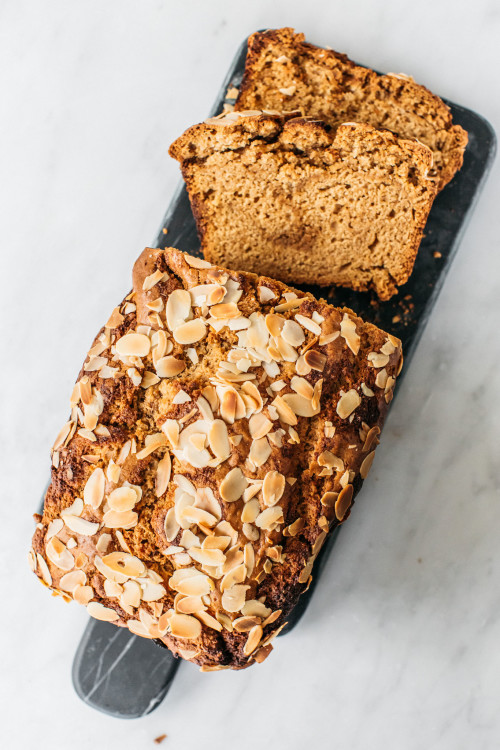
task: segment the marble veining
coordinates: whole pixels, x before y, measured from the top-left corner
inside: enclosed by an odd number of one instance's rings
[[[498,593],[500,502],[498,462],[500,385],[500,257],[498,251],[500,169],[495,164],[392,410],[371,476],[336,544],[303,622],[282,640],[266,663],[243,672],[201,674],[190,664],[181,665],[167,698],[153,713],[132,722],[117,721],[91,710],[72,691],[70,664],[87,619],[82,608],[51,598],[30,573],[26,561],[34,511],[47,476],[50,445],[66,417],[67,399],[87,344],[130,284],[130,266],[144,245],[152,240],[179,179],[177,165],[165,154],[169,144],[185,127],[206,117],[241,38],[256,28],[289,24],[379,70],[403,70],[449,99],[482,113],[500,130],[500,99],[495,95],[500,58],[500,12],[496,0],[480,0],[472,6],[462,0],[331,3],[324,0],[235,3],[228,0],[186,3],[152,0],[75,1],[4,0],[0,9],[1,128],[0,263],[3,355],[0,433],[3,461],[1,545],[3,590],[9,593],[0,626],[4,643],[0,687],[1,747],[86,750],[104,745],[109,750],[155,747],[152,739],[166,732],[165,747],[220,747],[221,732],[240,748],[324,746],[352,750],[495,750],[499,747],[500,597]]]

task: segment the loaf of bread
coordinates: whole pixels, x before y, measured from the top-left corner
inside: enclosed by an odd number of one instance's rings
[[[165,644],[173,653],[200,665],[203,670],[244,667],[263,660],[272,649],[271,642],[309,582],[313,563],[328,532],[348,517],[355,495],[369,471],[402,360],[400,341],[356,316],[350,309],[338,309],[268,278],[222,269],[172,248],[145,250],[134,266],[133,290],[114,311],[90,349],[71,396],[71,416],[58,435],[52,453],[52,478],[34,536],[30,559],[34,572],[53,592],[85,606],[89,614]]]
[[[358,291],[375,290],[381,300],[389,299],[411,274],[427,217],[436,193],[436,184],[427,176],[433,159],[429,148],[413,140],[401,139],[390,132],[359,123],[345,123],[333,129],[319,121],[251,111],[222,115],[190,128],[171,145],[170,154],[180,162],[205,256],[210,262],[274,277],[288,283],[345,286]]]
[[[303,115],[315,117],[335,126],[346,121],[364,122],[377,127],[386,128],[406,138],[417,138],[433,151],[434,162],[431,174],[437,181],[439,189],[445,186],[461,166],[468,135],[459,125],[453,124],[449,109],[442,100],[404,74],[379,75],[372,70],[355,64],[344,55],[306,43],[303,34],[296,34],[291,27],[254,33],[249,39],[245,71],[236,105],[237,110],[276,110],[285,112],[299,110]]]

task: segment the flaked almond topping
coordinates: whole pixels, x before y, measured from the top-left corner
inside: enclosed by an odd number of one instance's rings
[[[138,498],[136,492],[130,487],[122,486],[124,487],[117,488],[110,493],[108,497],[108,504],[111,509],[121,512],[132,510],[137,502]]]
[[[387,384],[388,376],[387,370],[384,368],[380,370],[379,371],[375,380],[375,385],[384,390]]]
[[[142,377],[140,385],[145,389],[157,384],[160,380],[160,377],[156,374],[150,371],[146,371]]]
[[[163,457],[158,463],[155,482],[155,493],[156,497],[161,497],[166,491],[170,480],[171,472],[171,459],[169,454],[167,451]]]
[[[328,491],[323,494],[321,498],[321,503],[324,507],[329,508],[334,508],[336,502],[338,498],[339,493]]]
[[[323,451],[318,457],[318,464],[321,466],[325,466],[329,468],[335,469],[335,471],[344,471],[344,461],[329,451]]]
[[[252,415],[249,420],[249,428],[250,434],[253,439],[258,439],[263,437],[267,435],[272,428],[272,422],[261,412]]]
[[[158,376],[166,378],[174,377],[181,373],[186,367],[185,361],[176,358],[172,356],[166,356],[158,359],[155,365]]]
[[[105,483],[105,476],[102,468],[96,468],[92,473],[86,483],[84,488],[83,497],[85,504],[91,505],[91,508],[98,509],[101,504],[104,497]]]
[[[145,446],[136,456],[137,460],[142,460],[148,456],[160,447],[164,446],[166,444],[167,440],[166,436],[161,432],[145,436]]]
[[[335,503],[335,514],[338,520],[341,522],[344,520],[345,516],[351,505],[353,496],[353,487],[351,484],[347,484],[341,491],[338,496],[337,500]]]
[[[370,352],[367,357],[368,361],[371,363],[374,368],[378,369],[384,367],[388,364],[389,360],[389,356],[385,354],[376,352]]]
[[[198,269],[212,269],[212,264],[207,261],[197,257],[191,255],[186,253],[184,253],[183,257],[189,266]]]
[[[184,568],[174,571],[168,582],[170,588],[178,592],[187,596],[204,596],[210,593],[213,589],[214,585],[209,577],[194,568]]]
[[[262,487],[262,494],[264,502],[267,506],[273,506],[282,498],[285,488],[285,476],[279,472],[273,470],[268,472],[267,473],[264,479]]]
[[[250,630],[248,638],[244,646],[243,651],[246,656],[248,656],[252,654],[260,643],[263,634],[263,630],[260,625],[256,625]]]
[[[180,519],[193,524],[202,525],[211,528],[217,523],[218,519],[211,513],[202,509],[192,506],[186,506],[180,514]]]
[[[248,585],[236,584],[222,593],[222,605],[226,612],[234,613],[240,611],[245,602],[246,592],[250,588]]]
[[[99,530],[99,523],[92,522],[75,515],[65,514],[63,518],[66,526],[72,531],[77,534],[85,536],[93,536]]]
[[[293,298],[291,299],[287,299],[286,303],[281,303],[277,305],[274,309],[276,313],[289,311],[298,307],[302,304],[303,298]]]
[[[367,432],[366,436],[362,450],[365,452],[370,451],[374,445],[376,445],[378,441],[378,437],[380,434],[380,429],[376,424]]]
[[[217,458],[224,460],[228,458],[231,452],[226,424],[223,420],[217,419],[211,423],[208,435],[209,444],[212,451]]]
[[[103,521],[105,526],[112,529],[116,528],[129,529],[137,525],[138,517],[137,513],[132,511],[121,512],[110,510],[104,514]]]
[[[371,468],[375,455],[375,450],[371,451],[364,459],[360,467],[360,474],[363,479],[366,478]]]
[[[314,405],[312,399],[310,400],[298,394],[285,394],[282,398],[286,404],[296,415],[304,417],[312,417],[319,413],[319,404]],[[298,423],[296,422],[292,424]]]
[[[347,393],[343,394],[338,401],[336,409],[337,413],[341,419],[346,419],[357,409],[361,402],[361,398],[355,389],[350,389]]]
[[[220,550],[215,548],[211,549],[205,549],[193,547],[188,550],[190,555],[194,560],[202,565],[211,566],[218,566],[223,564],[225,560],[225,554]]]
[[[85,585],[86,581],[86,574],[80,570],[76,570],[65,574],[62,576],[59,582],[59,586],[62,590],[67,592],[72,593],[77,586],[81,586]]]
[[[246,577],[246,568],[245,564],[241,564],[234,567],[226,573],[222,579],[220,585],[221,593],[231,588],[237,584],[243,583]]]
[[[295,84],[291,84],[290,86],[282,88],[279,89],[279,92],[285,96],[293,96],[296,90],[296,86]]]
[[[74,557],[63,542],[54,536],[49,541],[46,546],[46,553],[49,560],[60,569],[68,571],[74,569]]]
[[[321,328],[319,324],[312,320],[312,319],[301,314],[296,314],[295,319],[302,327],[314,334],[319,336],[321,333]]]
[[[340,335],[340,331],[336,331],[328,334],[321,334],[319,338],[319,344],[320,346],[324,346],[332,342],[337,339]]]
[[[200,318],[194,318],[194,319],[179,325],[173,330],[174,339],[181,345],[189,345],[197,342],[204,338],[207,332],[206,323]]]
[[[72,594],[75,601],[80,604],[86,606],[94,596],[94,592],[91,586],[85,585],[79,585],[74,588]]]
[[[193,640],[200,637],[201,633],[201,623],[195,617],[188,615],[175,613],[170,617],[169,622],[171,632],[173,636],[186,639]]]
[[[301,327],[298,323],[292,320],[286,320],[283,327],[281,334],[284,340],[293,347],[297,347],[301,345],[305,340],[305,336]]]
[[[243,492],[248,485],[248,481],[238,466],[229,471],[222,481],[219,489],[222,499],[226,502],[235,502],[242,496]]]
[[[281,421],[292,426],[296,425],[298,421],[294,411],[281,396],[278,396],[273,400],[272,405],[275,407]]]
[[[323,373],[327,360],[326,356],[314,349],[309,349],[304,355],[304,361],[306,365],[310,368]]]
[[[61,429],[57,436],[55,441],[53,445],[53,451],[58,451],[64,444],[74,424],[74,421],[68,421]]]
[[[52,577],[48,566],[45,560],[41,554],[37,552],[36,557],[42,576],[43,581],[49,586],[53,585],[52,584]]]
[[[182,389],[180,389],[175,395],[173,399],[172,400],[172,404],[178,405],[186,403],[192,401],[191,397],[187,392]]]
[[[283,523],[283,509],[279,506],[276,506],[267,508],[259,514],[255,522],[256,526],[265,530],[271,530],[275,525]]]
[[[261,619],[257,617],[242,616],[237,618],[233,622],[233,627],[236,632],[248,632],[255,626],[261,624]]]
[[[196,617],[204,624],[208,627],[215,630],[219,632],[222,630],[222,625],[211,615],[207,612],[202,610],[196,613]]]
[[[373,391],[363,382],[361,384],[361,389],[363,393],[366,397],[372,397],[375,395]]]
[[[119,311],[118,307],[115,307],[105,326],[105,328],[113,329],[118,327],[122,324],[124,320],[124,316]]]
[[[210,310],[211,315],[217,320],[221,320],[237,318],[242,314],[234,302],[228,302],[224,303],[213,305]]]
[[[164,273],[159,270],[155,270],[153,273],[145,277],[142,287],[143,291],[148,291],[151,289],[159,282],[164,279]]]
[[[166,319],[168,327],[172,332],[179,326],[185,323],[191,315],[191,297],[188,291],[181,289],[176,289],[168,296],[166,307]]]
[[[151,341],[147,335],[139,333],[127,333],[117,341],[115,346],[117,351],[120,356],[125,356],[144,357],[149,354],[151,346]]]
[[[253,498],[245,504],[241,513],[241,519],[242,523],[254,523],[256,519],[260,512],[260,505],[257,499]]]
[[[102,562],[115,573],[119,573],[128,578],[137,578],[145,575],[146,571],[146,567],[142,561],[134,555],[120,551],[116,551],[106,555],[102,558]]]
[[[271,446],[266,437],[253,440],[251,446],[249,454],[249,460],[257,467],[262,466],[268,459],[271,454]]]
[[[264,286],[260,286],[258,292],[259,300],[262,305],[270,301],[276,297],[275,293],[269,288]]]
[[[184,614],[192,614],[202,610],[206,607],[201,596],[184,596],[177,594],[175,601],[175,608],[177,612]]]
[[[297,376],[293,376],[290,382],[291,388],[297,393],[309,400],[311,400],[313,396],[313,386],[305,378]]]
[[[345,312],[340,325],[340,334],[345,340],[348,347],[350,348],[354,355],[358,354],[360,346],[360,337],[356,332],[356,324]]]
[[[180,525],[176,518],[175,509],[171,507],[168,511],[165,517],[164,529],[167,541],[173,541],[177,535],[180,529]]]
[[[114,610],[106,607],[100,603],[91,601],[86,608],[89,615],[96,619],[109,622],[113,622],[120,619],[118,613]]]

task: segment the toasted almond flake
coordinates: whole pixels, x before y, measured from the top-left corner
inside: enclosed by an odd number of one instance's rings
[[[375,381],[375,385],[384,390],[387,384],[388,376],[387,370],[384,368],[378,371]]]
[[[225,303],[217,304],[212,306],[210,312],[213,317],[217,320],[224,319],[230,319],[237,318],[242,314],[234,302],[227,302]]]
[[[196,613],[196,617],[204,624],[208,627],[215,630],[219,632],[222,631],[222,625],[211,615],[207,612],[202,610]]]
[[[197,257],[191,255],[184,252],[184,258],[188,265],[194,268],[199,269],[208,269],[212,268],[212,264],[207,261]]]
[[[180,405],[184,403],[190,402],[192,400],[190,395],[185,391],[181,388],[176,394],[172,400],[172,403],[176,405]]]
[[[166,319],[168,327],[172,332],[179,326],[185,323],[191,314],[191,297],[188,291],[181,289],[176,289],[168,296],[166,307]]]
[[[227,459],[231,453],[231,449],[229,443],[228,433],[226,424],[223,420],[217,419],[212,422],[209,430],[208,437],[210,447],[215,456],[223,460]]]
[[[129,630],[134,634],[142,637],[151,638],[153,637],[149,632],[148,628],[141,622],[137,620],[128,620],[126,624]]]
[[[260,512],[260,505],[258,500],[254,498],[245,504],[241,513],[241,519],[242,523],[246,523],[250,524],[254,523]]]
[[[175,577],[179,573],[185,573],[187,569],[179,569],[171,576],[168,583],[171,589],[187,596],[204,596],[210,593],[213,588],[213,584],[208,576],[194,569],[194,574],[187,577]]]
[[[167,419],[163,424],[161,429],[164,433],[169,441],[172,448],[177,448],[178,446],[180,428],[179,423],[175,420],[171,419]]]
[[[335,504],[335,514],[338,520],[341,522],[344,520],[345,516],[351,505],[353,496],[353,487],[351,484],[347,484],[341,491],[338,496],[337,500]]]
[[[301,345],[305,340],[305,336],[301,327],[298,323],[292,320],[286,320],[283,327],[281,334],[283,338],[286,342],[292,346],[297,347]]]
[[[145,458],[155,451],[160,447],[164,446],[167,441],[166,436],[162,432],[151,434],[146,436],[145,441],[145,447],[139,452],[136,455],[137,460],[141,460]]]
[[[275,408],[278,414],[281,421],[292,426],[296,425],[298,421],[294,411],[281,396],[277,396],[273,401],[272,404]]]
[[[173,330],[174,339],[181,345],[189,345],[197,342],[204,338],[207,332],[206,323],[200,318],[194,318],[194,319],[179,325]]]
[[[177,535],[180,529],[180,525],[177,520],[174,507],[168,510],[165,519],[164,528],[167,541],[173,541]]]
[[[239,467],[236,467],[229,471],[222,481],[219,488],[220,494],[223,500],[230,503],[236,501],[240,498],[248,484],[249,483]]]
[[[188,615],[175,613],[170,617],[169,622],[171,632],[173,636],[193,640],[200,637],[201,633],[201,624],[195,617]]]
[[[350,389],[347,393],[343,394],[338,401],[336,409],[337,413],[341,419],[345,419],[349,417],[351,413],[353,413],[361,403],[361,399],[356,390]]]
[[[322,452],[318,457],[318,464],[321,466],[325,466],[329,468],[335,469],[335,471],[344,471],[344,461],[340,458],[336,456],[331,452],[327,450]]]
[[[309,349],[304,355],[304,360],[307,366],[312,369],[321,372],[324,370],[327,360],[326,356],[314,349]]]
[[[389,356],[385,354],[376,352],[370,352],[367,356],[368,361],[371,363],[374,368],[378,369],[386,366],[389,362]]]
[[[145,357],[150,353],[151,343],[149,337],[140,333],[129,333],[118,339],[115,345],[117,351],[120,356],[128,357],[130,356],[137,357]]]
[[[372,397],[375,395],[373,391],[363,382],[361,384],[361,389],[364,395],[368,397]]]
[[[49,541],[52,537],[57,535],[62,529],[64,525],[63,520],[59,518],[60,519],[53,519],[48,526],[45,538],[46,541]]]
[[[178,594],[176,597],[175,606],[176,611],[183,614],[192,614],[205,609],[206,607],[201,596],[183,596]]]
[[[137,502],[137,493],[130,487],[123,486],[115,489],[108,496],[107,501],[110,508],[116,511],[123,512],[132,510]]]
[[[249,454],[249,460],[257,467],[264,465],[270,456],[272,451],[270,444],[266,436],[262,438],[253,440],[251,446]]]
[[[222,579],[220,583],[220,588],[221,592],[223,592],[230,589],[237,584],[243,583],[246,577],[246,564],[241,564],[234,567],[227,572]]]
[[[121,512],[110,510],[103,515],[103,522],[106,527],[113,529],[118,528],[125,529],[129,529],[137,525],[138,517],[137,513],[132,511]]]
[[[265,530],[271,530],[274,525],[283,523],[283,509],[279,506],[273,506],[266,509],[260,513],[255,522],[256,526]]]
[[[42,576],[43,581],[49,586],[53,585],[52,584],[52,577],[48,566],[45,560],[41,554],[37,552],[36,557]]]
[[[276,298],[275,294],[270,288],[261,285],[258,290],[258,294],[260,303],[264,304]]]
[[[250,630],[248,638],[244,646],[243,651],[246,656],[248,656],[252,654],[260,643],[263,634],[263,630],[260,625],[256,625]]]
[[[64,445],[65,441],[69,434],[73,426],[73,421],[68,421],[61,429],[56,438],[53,445],[53,451],[57,451]]]
[[[118,613],[114,610],[106,607],[100,603],[91,601],[86,608],[89,615],[98,620],[110,622],[113,622],[119,619]]]
[[[376,445],[378,441],[378,437],[380,434],[380,429],[376,424],[367,432],[366,436],[362,450],[365,452],[370,451],[374,445]]]
[[[204,549],[193,547],[188,550],[190,555],[194,560],[202,565],[213,566],[217,566],[223,564],[225,560],[225,554],[220,550],[215,548],[213,549]]]
[[[161,599],[165,596],[166,592],[164,586],[159,583],[148,581],[141,584],[142,592],[142,600],[146,602],[155,602]]]
[[[247,600],[242,609],[242,613],[244,616],[253,617],[266,618],[270,615],[272,610],[267,607],[263,603],[258,600]]]
[[[83,586],[80,585],[75,587],[72,593],[74,600],[78,603],[82,605],[86,606],[89,602],[94,596],[94,592],[91,586],[87,585]]]
[[[304,328],[316,335],[321,335],[321,327],[314,321],[310,318],[300,314],[295,314],[295,320]]]
[[[303,299],[301,298],[294,297],[287,299],[286,303],[281,303],[277,305],[274,309],[276,313],[289,311],[298,307],[302,304]],[[287,296],[285,293],[284,297],[287,298]]]
[[[218,519],[212,514],[199,508],[192,506],[187,506],[182,512],[180,516],[181,520],[194,524],[207,526],[211,528],[217,523]]]
[[[125,442],[120,451],[120,453],[117,460],[117,464],[122,465],[123,465],[130,452],[132,444],[130,440]]]
[[[375,455],[375,450],[373,450],[365,457],[360,467],[360,474],[363,479],[367,477],[372,465]]]
[[[269,432],[272,428],[272,422],[261,412],[252,415],[249,420],[249,428],[250,434],[253,439],[259,439],[265,437]]]
[[[157,269],[151,274],[147,276],[144,280],[142,287],[143,291],[148,291],[164,278],[164,273]]]
[[[81,518],[78,516],[69,514],[65,514],[63,518],[66,526],[72,531],[77,534],[85,536],[93,536],[99,530],[99,523],[92,522]]]
[[[46,553],[49,560],[60,569],[68,571],[74,569],[74,558],[72,554],[61,540],[56,537],[52,537],[46,545]]]
[[[334,508],[336,502],[338,498],[338,493],[336,492],[326,491],[321,498],[321,503],[324,507],[329,508]]]
[[[225,591],[222,595],[222,605],[226,612],[234,613],[240,611],[245,602],[246,591],[251,587],[247,585],[238,584]]]
[[[252,524],[248,523],[243,523],[242,530],[244,535],[248,540],[253,541],[257,541],[260,536],[259,530]]]
[[[262,487],[262,494],[264,502],[267,506],[273,506],[282,498],[285,488],[285,479],[284,475],[277,471],[272,470],[267,473],[264,479]]]
[[[104,327],[112,329],[119,327],[123,323],[124,319],[123,315],[119,311],[118,307],[115,307]]]
[[[296,415],[304,417],[312,417],[319,413],[319,403],[315,407],[312,401],[298,394],[285,394],[282,398],[286,404]]]
[[[354,355],[358,354],[360,346],[360,337],[356,332],[356,324],[349,316],[345,312],[340,325],[340,334],[344,339],[348,347],[350,348]]]
[[[105,592],[108,597],[120,597],[123,593],[123,586],[115,582],[105,578],[104,583],[104,588]]]
[[[140,385],[145,389],[157,384],[160,380],[160,377],[156,374],[150,371],[146,371],[143,376]]]
[[[291,84],[291,85],[287,87],[281,88],[279,90],[280,93],[286,96],[291,96],[295,93],[296,89],[296,85],[295,84]]]
[[[155,493],[156,497],[161,497],[166,491],[170,481],[171,471],[171,460],[170,455],[167,451],[158,463],[155,481]]]
[[[146,567],[142,561],[134,555],[120,551],[116,551],[106,555],[102,559],[103,564],[113,571],[113,572],[122,574],[127,577],[131,577],[135,578],[145,575],[146,571]]]

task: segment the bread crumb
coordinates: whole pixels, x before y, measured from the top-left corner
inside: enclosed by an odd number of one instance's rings
[[[166,734],[162,734],[155,738],[154,741],[156,744],[160,744],[164,741],[167,736]]]

